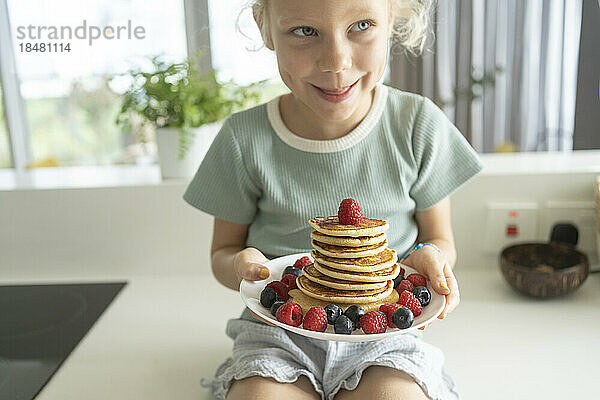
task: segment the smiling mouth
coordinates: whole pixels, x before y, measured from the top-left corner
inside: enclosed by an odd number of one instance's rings
[[[353,84],[340,88],[327,89],[316,86],[314,86],[323,92],[330,95],[340,95],[345,93],[351,89],[358,81],[355,81]]]

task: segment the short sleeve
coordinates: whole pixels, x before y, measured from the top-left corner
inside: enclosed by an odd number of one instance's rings
[[[418,171],[416,178],[410,190],[410,195],[415,202],[417,211],[425,210],[433,206],[456,190],[463,184],[478,173],[482,168],[482,164],[478,155],[465,138],[440,109],[431,100],[424,98],[421,110],[417,116],[413,127],[412,144],[414,160]]]
[[[257,208],[257,201],[261,193],[259,188],[248,174],[248,169],[244,162],[243,152],[236,138],[231,119],[227,119],[211,145],[192,180],[183,195],[183,199],[191,205],[215,217],[239,224],[248,224],[253,221]]]

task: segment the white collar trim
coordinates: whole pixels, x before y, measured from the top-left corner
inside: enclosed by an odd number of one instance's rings
[[[375,126],[383,112],[386,103],[388,91],[387,86],[378,83],[375,87],[375,94],[371,108],[365,117],[356,128],[347,134],[339,138],[330,140],[316,140],[303,138],[295,134],[289,130],[282,120],[279,108],[280,95],[267,103],[267,114],[272,127],[281,140],[290,146],[302,151],[318,153],[328,153],[340,151],[347,149],[358,143],[368,135]]]

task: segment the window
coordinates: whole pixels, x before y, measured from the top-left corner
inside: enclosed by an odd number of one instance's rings
[[[129,84],[126,80],[109,81],[109,77],[145,64],[147,56],[162,55],[165,61],[180,61],[187,55],[183,1],[172,1],[166,6],[162,0],[91,0],[83,2],[74,0],[2,0],[7,2],[10,30],[20,93],[24,107],[25,132],[11,132],[11,135],[27,135],[27,158],[30,163],[50,162],[60,165],[98,165],[115,163],[122,157],[124,148],[132,139],[121,132],[114,122],[120,103],[119,95]],[[6,163],[3,148],[6,135],[0,127],[0,162]]]
[[[232,80],[239,84],[246,84],[263,80],[269,81],[263,94],[263,101],[288,91],[279,76],[275,54],[264,46],[258,29],[255,23],[247,0],[228,0],[226,7],[222,0],[208,0],[210,26],[211,54],[213,67],[217,72],[220,80]]]
[[[2,85],[0,80],[0,168],[7,168],[12,167],[10,146],[6,121],[4,110],[4,104],[2,92]]]

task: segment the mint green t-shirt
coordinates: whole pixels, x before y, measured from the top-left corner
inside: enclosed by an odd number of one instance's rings
[[[476,153],[458,130],[435,104],[426,98],[378,84],[370,111],[360,124],[345,136],[332,140],[311,140],[299,137],[286,128],[279,112],[279,99],[230,116],[224,123],[183,196],[190,205],[218,218],[240,224],[249,224],[246,246],[260,249],[268,258],[311,250],[309,218],[336,215],[340,202],[346,198],[354,198],[362,208],[365,217],[387,220],[390,227],[387,233],[389,247],[402,255],[412,247],[418,235],[414,212],[434,206],[481,170],[482,166]]]

